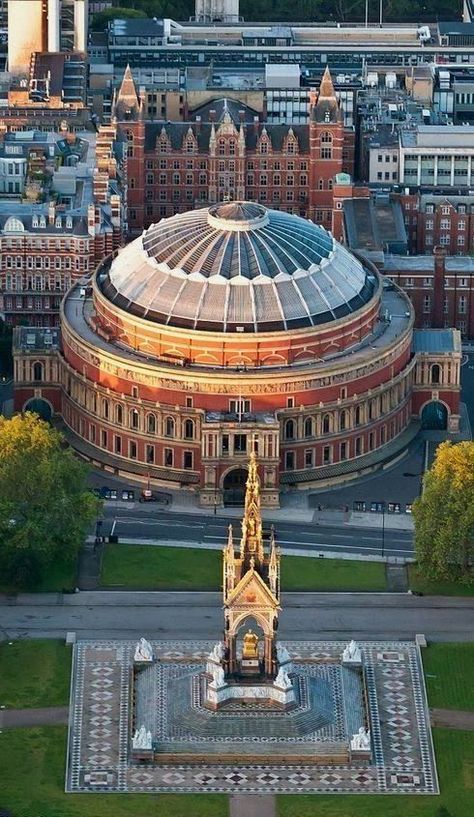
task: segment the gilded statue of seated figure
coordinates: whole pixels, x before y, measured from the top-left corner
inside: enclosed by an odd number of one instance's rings
[[[243,659],[258,659],[259,656],[258,651],[258,636],[253,632],[249,629],[245,634],[243,638],[243,651],[242,655]]]

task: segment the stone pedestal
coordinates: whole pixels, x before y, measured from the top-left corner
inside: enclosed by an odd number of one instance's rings
[[[252,659],[242,659],[240,663],[240,671],[242,675],[258,675],[260,672],[260,662],[258,658],[254,658]]]
[[[266,684],[243,685],[227,683],[218,688],[212,683],[206,683],[205,699],[204,703],[205,707],[216,711],[220,706],[231,701],[241,703],[261,703],[270,702],[284,709],[288,708],[296,703],[295,692],[293,686],[283,689],[276,686],[272,681]]]

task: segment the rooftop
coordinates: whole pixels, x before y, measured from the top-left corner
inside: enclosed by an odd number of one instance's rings
[[[461,343],[460,332],[455,329],[422,329],[413,331],[413,351],[416,353],[442,353],[461,352]]]
[[[297,216],[267,209],[261,205],[249,202],[231,202],[174,216],[155,224],[120,252],[102,282],[103,293],[121,308],[155,322],[210,331],[275,331],[327,323],[356,311],[371,299],[376,287],[376,278],[323,228]]]

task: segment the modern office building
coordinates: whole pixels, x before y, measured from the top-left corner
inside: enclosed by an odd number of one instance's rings
[[[35,52],[87,51],[87,29],[88,7],[87,0],[8,0],[8,69],[12,74],[28,75],[31,55]]]

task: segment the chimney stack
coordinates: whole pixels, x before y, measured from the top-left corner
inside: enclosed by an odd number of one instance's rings
[[[445,286],[445,266],[447,251],[446,247],[438,245],[433,249],[434,259],[434,269],[433,306],[433,328],[443,328],[444,324],[444,308]]]

